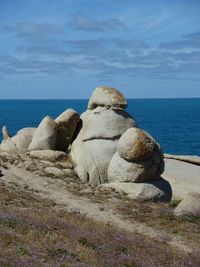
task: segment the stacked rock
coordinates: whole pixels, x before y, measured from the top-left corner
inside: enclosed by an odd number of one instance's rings
[[[118,142],[117,151],[113,157],[110,163],[108,170],[108,181],[111,183],[126,183],[125,188],[127,188],[127,183],[131,184],[128,186],[132,188],[132,197],[139,198],[145,200],[149,199],[156,200],[162,200],[166,201],[170,200],[171,196],[171,187],[161,176],[164,170],[164,157],[159,144],[155,140],[153,137],[146,132],[138,128],[130,128],[122,135]]]
[[[153,138],[146,132],[138,128],[130,128],[122,135],[120,139],[117,147],[117,151],[114,156],[109,166],[108,173],[108,178],[110,182],[146,182],[158,179],[164,170],[164,157],[160,148],[160,147]]]
[[[82,181],[91,183],[97,185],[108,182],[105,186],[123,190],[131,194],[131,198],[136,198],[158,200],[170,200],[171,196],[171,188],[168,182],[161,178],[164,168],[164,163],[163,154],[159,145],[151,135],[137,127],[135,120],[126,112],[127,102],[123,95],[117,89],[110,87],[102,86],[96,88],[90,98],[88,105],[88,109],[82,114],[80,118],[78,113],[72,109],[68,109],[55,119],[48,116],[43,119],[37,128],[25,128],[18,132],[16,136],[11,137],[6,127],[3,128],[3,135],[4,139],[0,146],[1,150],[19,154],[23,154],[29,151],[29,155],[52,159],[56,159],[59,157],[65,158],[66,153],[62,152],[68,150],[70,159],[73,163],[75,172]]]
[[[117,149],[117,145],[120,137],[126,130],[132,127],[136,127],[136,123],[132,117],[124,110],[127,106],[127,102],[123,95],[115,88],[101,86],[103,87],[97,87],[90,98],[88,106],[88,110],[81,115],[81,121],[82,123],[80,131],[71,148],[71,156],[75,166],[75,170],[80,178],[81,180],[90,182],[90,183],[98,185],[107,181],[107,171],[111,160]]]

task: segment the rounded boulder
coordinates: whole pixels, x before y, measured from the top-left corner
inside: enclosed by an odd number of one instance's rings
[[[122,135],[119,141],[118,146],[118,152],[121,158],[122,158],[128,161],[143,161],[149,158],[152,154],[156,145],[156,143],[154,139],[146,132],[138,128],[130,128]]]
[[[73,138],[74,133],[79,120],[79,114],[74,110],[72,109],[68,109],[64,112],[58,117],[55,120],[58,126],[57,135],[56,149],[60,151],[66,151],[71,143]]]
[[[46,116],[41,122],[35,132],[33,136],[33,138],[28,148],[29,151],[36,150],[54,150],[56,146],[57,134],[57,124],[50,116]]]
[[[108,86],[101,86],[96,88],[90,98],[88,105],[88,109],[92,110],[99,106],[105,106],[114,108],[119,109],[125,109],[127,106],[127,102],[123,94],[116,89]]]

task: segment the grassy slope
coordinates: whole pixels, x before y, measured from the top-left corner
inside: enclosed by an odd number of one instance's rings
[[[136,234],[132,234],[113,228],[113,226],[95,222],[77,213],[70,213],[60,209],[51,201],[47,199],[42,199],[30,192],[21,191],[14,188],[6,188],[2,182],[0,185],[0,267],[12,267],[25,266],[29,267],[50,266],[55,267],[60,266],[106,266],[110,267],[115,266],[122,266],[126,267],[133,266],[151,267],[162,266],[188,266],[199,267],[200,255],[194,252],[190,255],[180,251],[170,248],[164,241],[162,242]]]

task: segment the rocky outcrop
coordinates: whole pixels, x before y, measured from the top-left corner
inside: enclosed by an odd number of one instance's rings
[[[36,130],[35,128],[24,128],[19,131],[18,131],[16,135],[12,137],[9,136],[7,128],[3,127],[3,133],[4,139],[1,144],[0,149],[9,153],[21,154],[26,153],[31,142],[34,134]]]
[[[120,139],[117,147],[117,151],[112,159],[108,169],[108,180],[111,182],[146,182],[155,180],[160,178],[160,176],[164,170],[164,165],[163,156],[159,146],[153,138],[149,134],[142,130],[137,128],[130,128],[122,135]]]
[[[174,214],[178,216],[182,215],[186,215],[191,216],[191,215],[196,216],[200,216],[200,194],[196,193],[189,193],[181,202],[174,211]]]
[[[73,172],[72,178],[78,176],[82,181],[97,185],[108,182],[112,186],[128,193],[134,199],[138,199],[160,201],[168,201],[171,197],[171,193],[169,183],[162,179],[161,175],[164,170],[164,164],[163,155],[160,146],[151,135],[141,129],[137,128],[136,121],[124,110],[127,106],[127,102],[123,95],[117,89],[110,87],[102,86],[95,89],[89,101],[87,110],[79,118],[79,114],[73,109],[68,109],[59,116],[55,120],[48,116],[42,120],[37,129],[31,129],[29,128],[19,131],[15,137],[11,138],[7,129],[3,128],[4,141],[2,142],[1,147],[12,153],[21,154],[19,158],[25,162],[26,168],[42,171],[49,175],[66,177],[64,172],[55,168],[59,167],[66,168],[68,175],[75,170],[76,176]],[[18,158],[14,161],[18,164]]]
[[[72,141],[73,136],[77,125],[79,120],[79,114],[74,110],[72,109],[68,109],[64,112],[58,117],[55,120],[58,126],[57,133],[56,150],[63,151],[67,151],[68,148]]]
[[[57,128],[58,128],[57,124],[50,116],[46,116],[41,122],[35,132],[32,140],[28,148],[29,151],[34,150],[53,150],[56,148],[57,132]]]
[[[137,126],[134,119],[126,112],[122,109],[127,105],[126,101],[122,95],[117,90],[112,88],[98,87],[94,92],[89,102],[88,107],[89,109],[81,115],[82,128],[72,145],[70,154],[75,165],[75,169],[81,180],[96,184],[104,183],[107,179],[107,171],[111,160],[116,151],[119,138],[128,128]]]
[[[90,98],[88,105],[88,109],[92,110],[93,109],[100,106],[101,107],[111,107],[117,109],[125,109],[127,106],[127,102],[122,93],[121,93],[116,89],[111,87],[105,86],[100,86],[95,89],[91,97]]]

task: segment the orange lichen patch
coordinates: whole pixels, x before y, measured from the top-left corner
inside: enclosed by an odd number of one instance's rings
[[[143,161],[149,158],[152,154],[154,150],[156,143],[154,139],[147,133],[137,128],[130,128],[123,134],[119,141],[118,148],[118,150],[120,157],[125,159],[129,161]]]

